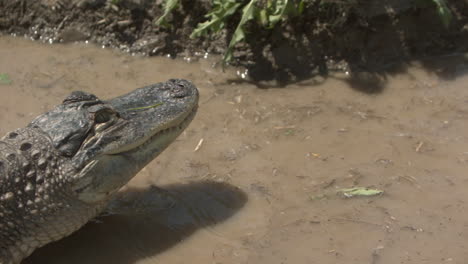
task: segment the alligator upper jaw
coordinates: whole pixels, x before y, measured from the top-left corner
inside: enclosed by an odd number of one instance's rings
[[[169,145],[179,134],[183,132],[185,128],[189,125],[195,116],[198,108],[197,104],[185,116],[181,116],[179,119],[173,120],[173,122],[169,123],[165,126],[151,131],[146,135],[137,141],[133,142],[132,144],[128,144],[116,149],[111,150],[105,153],[107,155],[130,155],[141,150],[146,147],[150,147],[152,143],[158,146],[152,146],[154,148],[164,148],[164,145]]]
[[[191,83],[184,80],[170,80],[166,82],[148,86],[135,90],[125,95],[107,101],[108,104],[112,106],[125,123],[113,131],[108,136],[114,140],[109,140],[108,144],[103,148],[103,154],[113,155],[134,152],[150,142],[157,141],[160,149],[154,149],[159,152],[172,142],[188,125],[197,111],[198,103],[198,89]],[[167,134],[174,134],[174,137]]]

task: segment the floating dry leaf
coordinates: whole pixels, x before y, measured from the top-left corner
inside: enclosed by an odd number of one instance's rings
[[[204,141],[204,140],[205,139],[201,138],[198,143],[194,150],[194,152],[198,151],[201,147]]]
[[[374,196],[383,194],[384,192],[383,190],[366,188],[367,187],[355,187],[353,188],[342,189],[337,192],[346,198],[349,198],[361,196]]]

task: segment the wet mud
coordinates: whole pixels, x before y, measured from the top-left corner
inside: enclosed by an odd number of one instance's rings
[[[410,263],[464,263],[468,257],[466,248],[468,215],[467,210],[468,128],[467,57],[461,54],[408,63],[404,70],[378,81],[384,84],[378,91],[370,93],[346,74],[338,73],[327,78],[317,77],[288,85],[287,89],[259,88],[254,84],[236,80],[236,73],[232,68],[222,73],[209,58],[192,63],[186,61],[132,56],[83,44],[45,45],[15,38],[1,37],[0,42],[0,73],[7,73],[12,83],[0,85],[0,134],[24,126],[34,117],[58,103],[73,90],[85,90],[103,98],[109,98],[148,84],[176,77],[189,79],[199,87],[201,95],[199,112],[192,124],[170,148],[138,174],[121,193],[121,213],[100,217],[72,235],[38,250],[23,263],[278,263],[368,263],[377,264]],[[380,196],[347,198],[337,194],[342,189],[357,186],[384,190]],[[447,78],[428,70],[426,65],[431,65]]]

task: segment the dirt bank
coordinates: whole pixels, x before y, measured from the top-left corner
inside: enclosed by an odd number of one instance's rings
[[[319,3],[310,5],[302,16],[284,23],[273,30],[267,31],[251,26],[248,30],[250,34],[247,42],[237,47],[235,64],[247,67],[251,81],[277,80],[279,85],[308,78],[313,75],[320,74],[326,77],[330,71],[342,70],[357,73],[357,79],[361,78],[360,72],[372,73],[371,82],[383,78],[389,73],[401,70],[409,59],[468,52],[468,5],[466,1],[458,0],[450,1],[450,7],[454,18],[449,28],[443,26],[433,5],[418,6],[402,5],[398,0],[385,0],[370,4],[363,4],[352,6],[334,4],[324,5]],[[30,38],[51,43],[59,42],[90,41],[106,47],[115,47],[128,52],[155,55],[186,56],[195,59],[206,54],[220,54],[224,52],[233,30],[239,18],[234,19],[223,33],[212,38],[190,39],[189,35],[210,8],[210,1],[183,1],[179,8],[173,13],[170,19],[172,26],[168,28],[156,27],[154,22],[162,13],[162,1],[132,0],[109,1],[101,0],[77,0],[71,1],[49,0],[32,1],[18,0],[0,1],[0,31],[6,34],[24,35]]]

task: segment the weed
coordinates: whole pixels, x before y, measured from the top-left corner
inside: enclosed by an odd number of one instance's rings
[[[223,63],[226,64],[232,60],[234,48],[236,44],[246,39],[245,25],[250,21],[254,21],[266,30],[271,30],[279,23],[288,19],[288,18],[302,15],[309,4],[317,4],[326,11],[328,6],[336,4],[343,7],[349,8],[358,6],[358,1],[299,0],[250,0],[246,1],[230,0],[212,0],[212,8],[205,16],[207,20],[197,25],[190,37],[193,38],[204,37],[219,33],[227,24],[233,16],[240,15],[240,20],[237,25],[223,58]],[[446,3],[446,0],[415,0],[425,3],[433,3],[436,7],[443,24],[448,27],[452,18],[452,15]],[[168,15],[180,4],[180,0],[164,0],[164,13],[156,22],[157,25],[167,27],[170,25],[166,20]],[[328,23],[347,22],[339,17],[334,21]],[[343,12],[339,12],[343,16]]]
[[[235,0],[212,0],[212,8],[205,16],[208,20],[198,24],[190,36],[192,38],[196,38],[218,33],[225,28],[228,21],[232,16],[241,10],[241,18],[233,34],[223,59],[224,64],[231,61],[233,56],[233,51],[236,44],[246,39],[245,25],[250,21],[254,20],[266,29],[272,29],[279,22],[287,19],[289,16],[301,14],[305,7],[305,0],[298,1],[290,0],[251,0],[247,3]],[[164,13],[155,23],[160,26],[168,27],[169,25],[165,18],[176,8],[180,1],[178,0],[166,0],[164,3]]]
[[[179,2],[179,0],[165,0],[164,5],[164,12],[162,16],[155,22],[157,26],[169,27],[169,23],[166,21],[166,17],[178,6]]]
[[[435,4],[437,8],[437,11],[445,27],[447,27],[449,26],[452,19],[452,15],[451,12],[446,3],[445,0],[432,0]]]
[[[12,82],[8,74],[4,73],[0,73],[0,84],[5,84],[7,85],[12,83]]]

